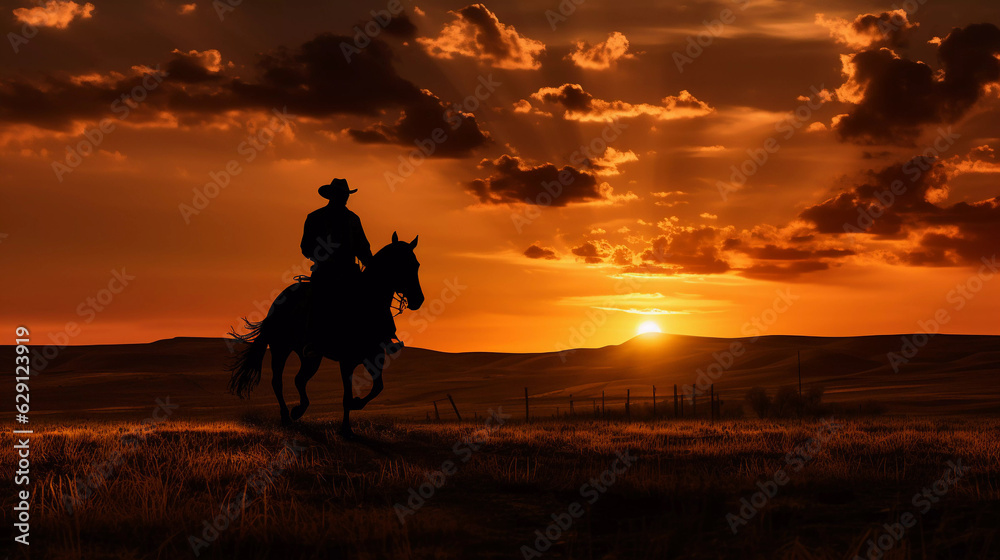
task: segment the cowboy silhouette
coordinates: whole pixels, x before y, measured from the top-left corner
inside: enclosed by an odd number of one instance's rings
[[[313,302],[310,308],[307,323],[309,338],[304,350],[305,354],[312,357],[322,354],[325,347],[335,339],[349,334],[350,326],[346,324],[352,312],[352,298],[362,278],[357,261],[367,267],[372,260],[372,251],[359,217],[346,207],[349,197],[358,190],[350,189],[346,179],[338,178],[318,188],[319,195],[329,200],[327,205],[307,215],[300,247],[303,255],[314,262],[311,277]],[[396,338],[395,327],[391,312],[387,307],[379,313],[385,315],[376,321],[378,338],[385,344],[386,352],[393,354],[404,346]],[[341,332],[336,332],[339,325]]]

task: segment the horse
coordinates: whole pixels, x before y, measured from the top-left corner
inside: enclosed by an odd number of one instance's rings
[[[240,335],[233,330],[230,335],[244,344],[227,369],[231,372],[229,391],[241,398],[247,397],[260,381],[265,353],[270,346],[271,354],[272,386],[279,405],[282,425],[287,425],[303,416],[309,404],[305,386],[317,371],[324,357],[339,362],[343,386],[343,421],[339,432],[346,437],[353,435],[349,417],[350,410],[361,410],[383,390],[382,370],[385,364],[385,341],[366,339],[354,344],[339,344],[337,349],[324,348],[321,356],[302,352],[308,338],[306,329],[311,289],[310,282],[299,281],[283,290],[270,307],[266,317],[260,323],[243,319],[249,332]],[[419,235],[410,242],[400,241],[394,231],[391,242],[376,253],[362,272],[357,294],[346,295],[356,298],[358,309],[371,314],[392,305],[398,293],[400,313],[404,307],[417,311],[423,303],[424,299],[418,276],[419,263],[414,253]],[[285,362],[293,351],[298,355],[301,364],[294,381],[299,394],[299,404],[289,411],[283,396],[282,375]],[[363,364],[374,381],[368,394],[363,398],[354,397],[352,379],[355,368]],[[339,317],[339,321],[346,325],[357,317]]]

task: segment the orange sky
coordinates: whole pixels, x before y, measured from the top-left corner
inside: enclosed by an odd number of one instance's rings
[[[871,2],[584,2],[571,14],[553,16],[560,3],[363,2],[346,7],[312,1],[299,8],[246,3],[218,13],[211,2],[58,2],[40,8],[29,2],[4,8],[5,44],[0,69],[0,248],[4,282],[0,310],[5,324],[29,326],[37,344],[142,342],[177,336],[221,336],[242,317],[264,307],[293,275],[308,269],[297,249],[305,215],[323,203],[315,188],[341,176],[360,191],[349,200],[376,249],[396,231],[406,240],[420,234],[421,281],[428,302],[396,320],[413,345],[445,350],[544,351],[619,343],[650,319],[667,333],[728,337],[758,334],[852,335],[917,332],[938,314],[943,332],[997,334],[1000,284],[981,260],[997,254],[1000,228],[995,148],[1000,147],[1000,12],[980,2],[927,3],[909,13]],[[387,28],[375,21],[371,43],[351,29],[400,8]],[[433,154],[403,164],[419,145],[433,146]]]

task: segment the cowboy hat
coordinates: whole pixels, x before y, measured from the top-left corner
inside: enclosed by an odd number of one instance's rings
[[[352,194],[358,191],[355,189],[350,189],[346,179],[339,178],[335,178],[328,184],[319,187],[318,192],[320,196],[327,199],[331,199],[338,194]]]

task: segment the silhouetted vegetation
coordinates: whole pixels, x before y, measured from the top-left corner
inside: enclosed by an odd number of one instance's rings
[[[767,389],[757,386],[750,388],[745,395],[744,402],[758,418],[789,418],[816,417],[830,414],[833,410],[822,402],[824,391],[822,386],[815,385],[810,387],[801,395],[796,387],[790,386],[783,386],[777,389],[773,397],[769,395]]]

